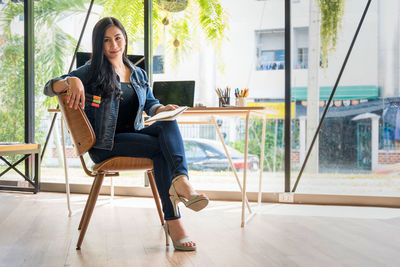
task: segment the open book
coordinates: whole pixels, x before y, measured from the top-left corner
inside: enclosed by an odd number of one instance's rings
[[[166,111],[161,112],[153,116],[146,120],[146,122],[161,121],[167,121],[174,120],[189,107],[185,106],[182,106],[174,110]]]

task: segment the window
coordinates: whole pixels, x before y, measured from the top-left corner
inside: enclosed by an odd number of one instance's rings
[[[297,53],[297,62],[296,69],[308,69],[308,48],[298,48]],[[320,67],[323,68],[324,68],[322,60],[322,55],[320,55]],[[326,63],[326,68],[328,65],[328,60]]]
[[[163,56],[159,55],[155,55],[157,56],[153,56],[153,73],[156,74],[160,74],[164,73],[164,60]]]
[[[277,50],[275,51],[261,51],[261,55],[258,62],[256,69],[259,70],[273,70],[284,69],[284,59],[285,55],[284,50]]]
[[[308,48],[298,48],[297,53],[297,64],[296,68],[299,69],[307,69],[308,67]]]
[[[256,55],[257,57],[256,70],[280,70],[284,69],[284,60],[285,55],[284,50],[284,29],[271,29],[267,30],[256,31]]]

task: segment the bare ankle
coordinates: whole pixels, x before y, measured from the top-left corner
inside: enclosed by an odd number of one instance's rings
[[[196,193],[191,186],[187,177],[188,176],[182,175],[177,177],[181,177],[182,178],[176,179],[173,183],[173,185],[178,195],[187,199],[189,199],[191,195]],[[172,193],[171,190],[170,193]]]

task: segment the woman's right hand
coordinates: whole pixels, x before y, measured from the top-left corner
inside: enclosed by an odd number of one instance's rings
[[[79,104],[83,110],[84,109],[85,103],[85,95],[83,83],[81,81],[78,77],[67,77],[66,79],[62,80],[58,80],[52,84],[52,89],[57,95],[66,91],[68,92],[67,99],[67,104],[70,108],[75,107],[73,108],[77,109]]]
[[[69,85],[69,90],[67,104],[69,104],[69,107],[72,108],[77,109],[79,104],[83,110],[84,109],[85,103],[85,94],[84,87],[80,79],[76,77],[68,77],[66,81]]]

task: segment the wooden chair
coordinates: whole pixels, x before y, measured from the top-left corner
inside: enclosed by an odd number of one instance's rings
[[[142,170],[146,170],[151,188],[157,208],[161,224],[164,224],[163,214],[159,196],[154,179],[153,166],[153,161],[146,158],[122,157],[114,157],[92,166],[92,171],[87,169],[83,156],[95,143],[95,135],[88,119],[83,111],[80,107],[77,109],[71,108],[66,104],[67,100],[65,94],[58,96],[61,111],[65,121],[73,144],[76,152],[81,160],[82,166],[86,174],[90,176],[95,177],[80,222],[78,229],[81,231],[77,244],[77,249],[80,249],[92,214],[105,176],[119,176],[119,171]]]

